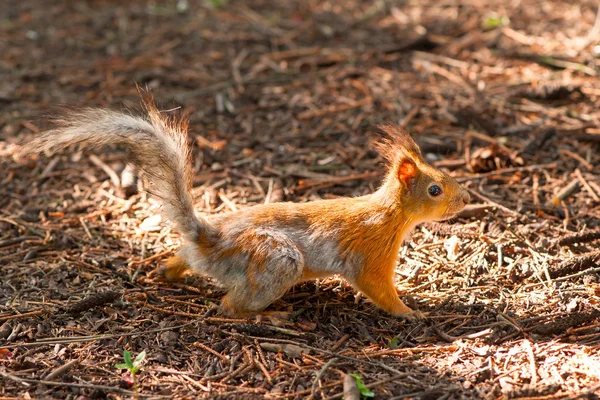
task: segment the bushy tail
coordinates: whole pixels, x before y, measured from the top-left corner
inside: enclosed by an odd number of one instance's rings
[[[24,153],[55,152],[69,145],[79,145],[86,148],[99,148],[109,145],[119,145],[129,149],[129,161],[148,175],[151,193],[163,199],[165,215],[175,223],[188,240],[207,242],[215,235],[214,228],[206,221],[197,217],[194,211],[191,190],[192,175],[190,153],[187,141],[187,121],[168,117],[160,114],[149,95],[144,97],[143,103],[147,113],[147,119],[105,109],[89,108],[78,111],[56,120],[56,128],[40,134],[23,148]]]

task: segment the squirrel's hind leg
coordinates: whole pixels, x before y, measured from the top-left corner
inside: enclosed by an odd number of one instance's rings
[[[169,258],[164,265],[158,268],[151,273],[155,276],[161,277],[171,282],[181,280],[184,276],[186,272],[190,270],[189,265],[184,258],[178,255]]]
[[[264,272],[257,271],[261,267],[249,269],[248,276],[250,276],[245,287],[237,287],[230,290],[223,298],[221,304],[221,309],[223,313],[233,316],[246,316],[259,314],[272,303],[281,298],[293,285],[299,281],[302,275],[302,270],[301,266],[296,260],[288,259],[281,259],[277,260],[272,260],[272,265],[266,267]]]
[[[249,257],[242,284],[232,286],[222,301],[221,308],[223,312],[229,315],[242,316],[254,315],[259,313],[272,303],[280,298],[295,284],[300,281],[303,274],[304,264],[304,257],[294,242],[284,234],[265,229],[258,229],[252,234],[253,239],[248,249]]]
[[[193,243],[185,243],[177,252],[177,254],[169,258],[164,265],[156,270],[153,274],[161,277],[169,281],[180,281],[187,277],[188,272],[195,272],[205,273],[206,259],[202,257],[197,246]]]

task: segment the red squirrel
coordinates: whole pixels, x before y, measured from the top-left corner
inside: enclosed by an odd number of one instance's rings
[[[359,197],[298,203],[277,203],[258,205],[244,210],[215,216],[209,220],[196,215],[191,191],[192,171],[186,121],[162,115],[156,108],[152,99],[148,97],[142,101],[148,116],[144,118],[104,109],[86,108],[56,121],[56,128],[40,134],[24,147],[24,153],[55,152],[75,143],[86,148],[100,148],[107,145],[119,145],[129,149],[128,161],[144,172],[150,186],[150,192],[162,199],[166,216],[174,222],[186,242],[166,264],[163,275],[170,280],[180,279],[189,269],[209,275],[225,288],[226,294],[221,301],[221,311],[232,316],[259,314],[269,305],[281,297],[293,286],[302,281],[339,274],[379,307],[392,315],[407,318],[420,318],[423,314],[408,307],[399,299],[394,282],[394,272],[403,239],[418,223],[448,219],[463,209],[469,201],[469,194],[450,176],[426,163],[416,143],[404,129],[391,125],[379,127],[383,134],[377,143],[377,148],[387,161],[387,174],[380,188],[372,194]]]

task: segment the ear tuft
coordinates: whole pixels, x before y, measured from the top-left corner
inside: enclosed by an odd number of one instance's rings
[[[413,160],[407,158],[407,159],[402,160],[398,166],[398,170],[397,174],[399,181],[405,184],[409,189],[412,182],[416,176],[417,172],[417,168]]]
[[[410,135],[405,129],[398,125],[390,124],[377,126],[378,139],[375,143],[375,147],[384,158],[391,164],[396,164],[400,156],[409,156],[415,160],[419,160],[422,158],[420,150],[418,146]]]

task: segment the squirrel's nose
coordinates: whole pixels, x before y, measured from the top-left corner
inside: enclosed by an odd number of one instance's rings
[[[462,199],[465,205],[467,205],[470,201],[470,197],[469,193],[465,191],[462,195]]]

